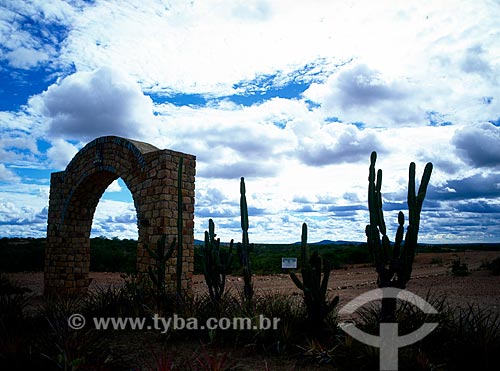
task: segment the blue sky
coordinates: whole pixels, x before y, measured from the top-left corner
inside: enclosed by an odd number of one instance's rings
[[[387,223],[394,231],[399,209],[405,211],[408,164],[414,160],[419,178],[427,161],[433,162],[434,170],[422,214],[420,242],[500,242],[500,17],[499,1],[436,1],[432,2],[350,1],[219,0],[215,1],[86,1],[34,0],[30,1],[0,1],[0,236],[44,237],[46,228],[50,172],[63,170],[76,152],[92,139],[104,135],[117,135],[197,155],[195,238],[201,238],[212,217],[222,240],[239,239],[239,177],[246,177],[250,220],[250,240],[256,242],[291,242],[299,240],[301,222],[308,222],[311,240],[364,240],[364,228],[368,220],[366,195],[369,157],[372,150],[379,152],[378,165],[385,171],[383,188]],[[132,196],[120,179],[103,194],[94,218],[92,236],[138,237]]]

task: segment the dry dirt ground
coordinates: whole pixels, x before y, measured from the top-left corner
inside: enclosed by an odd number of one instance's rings
[[[484,308],[500,309],[500,276],[494,276],[488,271],[480,268],[482,263],[492,260],[500,256],[500,252],[496,251],[482,252],[470,251],[455,253],[439,253],[435,254],[427,253],[418,254],[415,260],[412,277],[406,289],[424,297],[430,289],[432,294],[439,295],[444,294],[452,305],[465,306],[473,302]],[[340,296],[340,305],[344,304],[355,297],[365,292],[376,288],[376,274],[373,268],[367,265],[352,265],[340,270],[332,271],[329,286],[331,294]],[[270,291],[300,295],[301,293],[293,283],[287,274],[254,276],[254,284],[257,291]],[[20,285],[30,288],[35,297],[41,296],[43,288],[43,272],[11,273],[7,275]],[[119,273],[91,272],[90,276],[92,280],[91,288],[113,285],[117,286],[124,283]],[[472,273],[468,276],[462,277],[452,276],[449,271],[450,263],[458,257],[467,264]],[[196,275],[193,281],[193,288],[195,293],[202,293],[207,291],[202,275]],[[227,286],[234,290],[241,289],[243,285],[242,278],[230,276],[227,279]]]
[[[412,276],[407,289],[424,297],[430,289],[433,295],[445,295],[451,305],[464,307],[471,303],[475,303],[485,309],[500,311],[500,276],[493,276],[487,269],[479,269],[483,263],[500,256],[500,252],[462,252],[461,253],[417,254]],[[303,371],[324,370],[323,366],[303,362],[300,357],[262,354],[249,349],[226,345],[226,348],[217,349],[217,352],[229,352],[231,360],[239,364],[241,370],[249,371],[262,370],[285,370]],[[376,275],[373,268],[367,265],[356,265],[333,271],[330,280],[329,289],[332,295],[340,295],[340,307],[360,294],[376,288]],[[254,281],[257,291],[282,293],[300,296],[301,292],[297,289],[287,274],[255,276]],[[43,282],[43,273],[9,273],[8,276],[18,283],[32,290],[34,306],[42,300]],[[139,333],[132,337],[128,335],[122,341],[118,340],[116,346],[126,349],[136,349],[138,353],[130,352],[131,360],[136,361],[139,353],[150,341],[150,333]],[[123,285],[123,281],[119,273],[91,272],[92,281],[91,288]],[[197,343],[190,340],[171,344],[168,352],[178,357],[191,356],[199,351]],[[450,263],[458,257],[467,264],[472,273],[467,277],[453,277],[449,272]],[[194,292],[200,294],[208,291],[202,275],[194,276],[193,285]],[[243,283],[240,277],[229,276],[227,286],[234,290],[241,290]]]

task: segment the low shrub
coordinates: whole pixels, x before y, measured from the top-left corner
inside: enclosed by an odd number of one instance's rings
[[[488,263],[487,268],[491,271],[493,275],[500,275],[500,257],[497,257],[492,261]]]
[[[455,276],[466,276],[470,274],[470,272],[468,268],[468,265],[464,262],[462,262],[460,258],[458,258],[453,261],[450,267],[451,274]]]

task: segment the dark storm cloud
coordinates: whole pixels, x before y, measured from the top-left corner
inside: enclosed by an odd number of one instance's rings
[[[473,202],[460,203],[455,206],[456,210],[460,212],[483,213],[491,214],[492,213],[500,213],[500,203],[491,203],[484,201],[471,201]]]
[[[429,184],[427,195],[427,199],[440,201],[453,200],[464,200],[482,198],[500,198],[500,173],[494,173],[492,174],[477,174],[463,179],[447,181],[444,185],[437,187]]]
[[[456,132],[452,140],[452,142],[456,147],[460,155],[464,156],[464,160],[472,166],[477,167],[500,167],[500,128],[488,122],[475,125],[466,127]]]

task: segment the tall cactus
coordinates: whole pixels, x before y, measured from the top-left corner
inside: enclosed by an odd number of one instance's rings
[[[228,251],[221,249],[220,244],[220,238],[216,238],[214,221],[209,218],[209,230],[205,232],[205,238],[204,245],[202,248],[202,254],[203,258],[202,262],[204,275],[209,291],[210,298],[214,303],[219,304],[224,294],[226,277],[228,271],[231,263],[232,257],[233,240],[231,240]]]
[[[324,320],[340,301],[338,295],[329,301],[327,294],[328,283],[330,275],[331,267],[328,261],[320,257],[317,251],[314,251],[312,255],[309,254],[307,239],[307,224],[303,223],[302,227],[301,244],[301,266],[302,282],[293,271],[290,274],[291,278],[295,285],[304,292],[304,300],[308,313],[309,320],[315,330],[321,329]],[[321,276],[323,270],[323,278]]]
[[[155,260],[155,264],[154,268],[150,265],[148,268],[148,273],[156,291],[155,294],[159,310],[166,299],[167,288],[166,279],[166,263],[172,256],[176,243],[176,239],[174,239],[167,249],[166,239],[167,237],[164,233],[157,242],[155,251],[145,244],[145,247],[151,257]]]
[[[240,183],[240,213],[241,217],[242,239],[242,243],[237,244],[238,256],[243,270],[244,286],[244,295],[247,301],[251,301],[253,295],[252,272],[251,274],[250,258],[249,254],[251,250],[251,247],[249,243],[248,232],[248,211],[246,197],[246,192],[244,179],[242,176]]]
[[[390,287],[404,289],[410,279],[417,244],[421,210],[426,193],[433,167],[432,163],[426,163],[417,195],[415,191],[415,163],[411,163],[409,167],[408,197],[409,222],[403,244],[404,226],[404,214],[400,211],[398,215],[398,226],[393,249],[387,234],[383,213],[381,188],[382,184],[382,170],[375,171],[375,166],[377,155],[375,151],[371,153],[369,173],[368,202],[370,217],[370,224],[366,226],[367,243],[374,260],[378,277],[378,284],[379,288]],[[396,304],[395,299],[383,299],[382,304],[382,321],[393,322]]]

